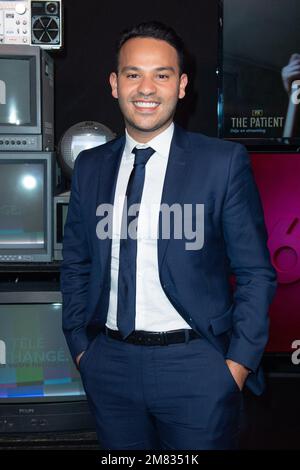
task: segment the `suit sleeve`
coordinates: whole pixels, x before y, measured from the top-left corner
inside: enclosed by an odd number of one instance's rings
[[[81,210],[79,180],[79,172],[80,154],[76,160],[72,180],[72,187],[67,217],[64,229],[63,250],[63,260],[61,266],[61,287],[63,302],[62,327],[74,362],[78,354],[87,349],[89,342],[86,332],[85,325],[85,317],[86,313],[88,285],[90,273],[91,261]]]
[[[233,329],[231,339],[226,357],[245,366],[255,372],[259,365],[268,339],[269,323],[268,309],[276,290],[276,273],[271,264],[270,257],[267,246],[267,237],[262,206],[251,168],[249,157],[245,148],[240,145],[236,145],[232,156],[226,193],[224,201],[222,216],[223,231],[231,270],[236,278],[236,287],[234,295],[233,322]]]

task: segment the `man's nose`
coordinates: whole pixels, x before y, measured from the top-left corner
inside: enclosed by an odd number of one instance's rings
[[[156,86],[152,78],[150,77],[142,77],[144,78],[140,81],[138,89],[138,92],[144,95],[148,95],[153,94],[156,92]]]

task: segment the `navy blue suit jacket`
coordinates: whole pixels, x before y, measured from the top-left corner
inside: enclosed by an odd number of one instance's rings
[[[158,239],[158,260],[161,285],[171,303],[190,326],[210,341],[224,356],[244,365],[254,372],[248,376],[246,384],[254,393],[259,394],[263,391],[263,376],[260,365],[261,359],[268,337],[268,309],[276,288],[276,274],[270,262],[262,208],[246,150],[242,145],[207,137],[201,134],[188,133],[176,125],[163,187],[162,204],[204,204],[204,246],[197,250],[186,250],[186,239]],[[90,346],[92,326],[101,328],[105,325],[109,303],[111,242],[109,238],[100,241],[96,234],[96,226],[100,219],[95,212],[99,204],[113,203],[118,171],[126,138],[121,137],[104,145],[82,152],[76,160],[73,176],[70,203],[64,233],[63,258],[61,270],[61,286],[63,297],[63,330],[74,361],[77,355]],[[232,273],[236,278],[236,289],[232,290],[229,280]]]

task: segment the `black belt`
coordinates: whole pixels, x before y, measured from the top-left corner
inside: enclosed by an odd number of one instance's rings
[[[121,333],[117,330],[113,330],[105,327],[105,334],[110,337],[118,340],[134,344],[147,345],[151,346],[154,345],[166,345],[170,344],[187,342],[194,339],[198,338],[199,340],[200,335],[191,329],[185,329],[162,332],[135,331],[130,334],[127,338],[123,339]]]

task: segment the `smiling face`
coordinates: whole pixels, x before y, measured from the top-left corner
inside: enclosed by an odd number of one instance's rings
[[[147,142],[167,128],[173,119],[178,99],[182,99],[185,95],[185,88],[187,84],[187,76],[179,72],[178,56],[175,48],[165,41],[151,38],[132,38],[125,42],[119,53],[119,61],[118,74],[114,73],[110,74],[110,81],[113,97],[118,99],[120,108],[123,114],[128,133],[136,140],[140,142]]]

